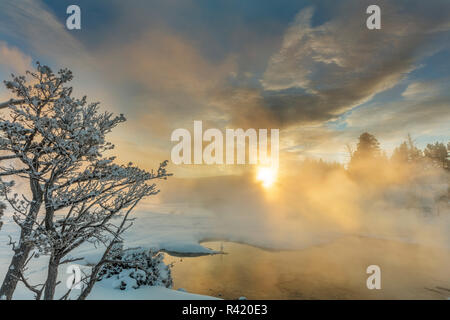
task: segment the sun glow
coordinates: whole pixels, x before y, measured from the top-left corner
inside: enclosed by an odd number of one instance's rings
[[[262,182],[262,185],[266,188],[268,188],[272,186],[276,179],[277,174],[277,170],[271,167],[259,167],[258,170],[256,178],[257,180]]]

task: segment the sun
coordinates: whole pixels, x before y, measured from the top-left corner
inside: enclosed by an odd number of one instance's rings
[[[272,186],[276,179],[277,171],[277,170],[271,167],[259,167],[258,170],[256,178],[257,180],[262,182],[262,185],[266,188],[268,188]]]

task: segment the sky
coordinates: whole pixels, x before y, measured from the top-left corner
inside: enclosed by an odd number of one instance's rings
[[[366,131],[375,135],[388,154],[410,134],[421,148],[434,141],[447,142],[450,137],[450,62],[450,2],[445,0],[415,1],[326,1],[186,0],[149,1],[1,0],[0,5],[0,79],[7,79],[10,73],[21,74],[37,61],[47,64],[55,70],[64,66],[74,71],[75,78],[73,82],[75,96],[87,95],[90,101],[100,101],[103,109],[124,114],[129,120],[113,132],[110,138],[121,162],[132,161],[148,170],[169,156],[174,143],[170,141],[171,132],[179,127],[193,130],[193,120],[202,120],[205,128],[280,128],[280,161],[292,164],[309,157],[345,163],[348,159],[346,144],[356,145],[358,135]],[[217,166],[172,166],[171,170],[180,177],[231,174],[239,173],[242,168]],[[66,9],[72,3],[81,7],[81,30],[66,30],[65,23],[67,18]],[[376,3],[381,9],[381,30],[366,29],[366,7]],[[10,98],[3,86],[0,90],[0,101]]]
[[[349,160],[348,146],[354,148],[362,132],[374,134],[388,155],[410,135],[421,150],[429,143],[450,142],[450,0],[444,0],[276,0],[0,0],[0,80],[10,79],[10,73],[23,74],[38,61],[54,69],[69,68],[74,72],[74,97],[87,96],[90,102],[99,102],[102,110],[124,114],[128,121],[115,128],[107,137],[116,147],[113,153],[121,163],[131,162],[146,170],[154,169],[165,159],[171,160],[171,150],[177,143],[170,140],[173,130],[184,128],[192,132],[195,120],[201,120],[204,128],[279,129],[280,149],[279,172],[258,182],[261,168],[247,165],[176,165],[170,162],[167,170],[175,175],[157,183],[162,192],[141,202],[136,212],[161,212],[174,214],[177,222],[181,213],[193,217],[211,213],[214,233],[219,238],[267,246],[271,243],[291,244],[297,248],[323,243],[343,234],[383,237],[417,243],[450,245],[450,215],[441,214],[447,209],[448,176],[439,170],[416,170],[415,166],[387,166],[378,170],[369,164],[364,177],[358,180],[346,171],[303,160],[310,158],[346,164]],[[374,4],[381,8],[381,30],[370,30],[366,27],[367,7]],[[74,4],[81,8],[81,30],[66,29],[67,7]],[[135,225],[150,234],[159,231],[144,221]],[[0,103],[12,98],[0,82]],[[440,217],[431,221],[426,213],[432,210]],[[25,190],[25,181],[19,181],[18,188]],[[163,226],[159,233],[168,232]]]

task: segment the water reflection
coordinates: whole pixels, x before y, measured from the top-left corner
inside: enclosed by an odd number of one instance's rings
[[[215,250],[224,250],[228,254],[196,257],[166,257],[166,262],[173,262],[174,288],[183,288],[190,292],[215,296],[227,299],[236,299],[242,296],[252,299],[445,299],[450,297],[450,266],[449,251],[422,247],[417,245],[368,238],[348,237],[329,244],[296,251],[269,251],[247,245],[228,242],[204,242],[205,246]],[[372,264],[380,265],[382,273],[382,290],[368,290],[366,286],[366,267]]]

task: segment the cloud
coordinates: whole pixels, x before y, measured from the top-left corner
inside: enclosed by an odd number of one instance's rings
[[[130,80],[137,83],[144,88],[147,93],[162,96],[175,96],[185,94],[195,97],[207,95],[209,91],[221,84],[236,69],[231,56],[220,62],[210,63],[188,40],[166,30],[152,30],[134,40],[112,51],[106,48],[107,52],[100,50],[96,52],[97,58],[102,60],[104,71],[113,73],[122,76],[114,79],[120,82]]]
[[[408,85],[406,89],[403,91],[402,96],[407,99],[423,99],[424,97],[428,97],[437,96],[441,94],[442,87],[435,81],[433,82],[427,81],[429,82],[417,81],[419,82],[414,82]]]
[[[441,134],[450,135],[448,124],[450,120],[448,109],[450,102],[450,96],[442,96],[436,97],[424,96],[421,100],[406,100],[374,105],[364,108],[359,109],[351,113],[345,121],[347,124],[346,130],[349,132],[368,131],[375,133],[384,140],[393,139],[397,141],[402,140],[409,133],[417,135],[429,133],[432,131],[436,134]]]
[[[32,61],[31,57],[27,55],[22,52],[17,48],[9,46],[6,42],[0,41],[0,68],[8,72],[13,72],[22,74],[27,70],[29,70],[31,65]]]
[[[27,0],[21,1],[2,1],[0,4],[0,34],[3,36],[8,36],[29,46],[39,54],[48,56],[58,60],[68,55],[80,54],[82,50],[80,43],[67,31],[62,21],[59,21],[41,1]]]
[[[23,74],[27,70],[29,70],[31,65],[32,61],[31,57],[27,55],[22,52],[17,48],[10,46],[6,43],[0,40],[0,75],[7,77],[12,73],[17,74]],[[10,94],[3,85],[3,83],[0,83],[0,103],[6,101],[11,98]]]
[[[441,14],[433,16],[437,8],[430,3],[426,6],[417,2],[406,13],[403,6],[382,1],[382,29],[374,31],[365,28],[365,2],[346,2],[337,9],[337,14],[329,21],[317,26],[311,26],[314,11],[311,7],[300,11],[291,26],[286,30],[281,48],[272,56],[260,82],[267,93],[265,101],[275,118],[285,125],[313,122],[322,122],[335,118],[342,113],[370,100],[377,94],[395,86],[409,73],[415,69],[418,61],[432,52],[432,44],[439,32],[448,31],[448,18]],[[450,5],[442,3],[449,10]]]
[[[450,117],[448,110],[450,103],[449,86],[446,78],[426,81],[418,81],[409,83],[398,98],[387,100],[383,99],[372,101],[346,113],[336,121],[329,121],[313,125],[294,126],[283,131],[283,136],[287,144],[283,158],[287,157],[300,159],[307,158],[320,158],[331,161],[347,162],[349,159],[346,144],[355,145],[358,136],[364,132],[369,132],[375,135],[380,141],[383,149],[390,153],[397,146],[406,139],[407,135],[411,134],[414,139],[421,138],[417,141],[420,148],[424,148],[427,143],[438,140],[446,141],[450,135],[449,123]]]
[[[237,19],[222,16],[231,12],[212,12],[191,2],[180,5],[174,2],[152,3],[141,1],[130,7],[120,1],[104,2],[108,12],[106,21],[101,21],[107,28],[94,28],[76,33],[66,30],[63,24],[42,1],[4,1],[0,2],[0,37],[7,41],[8,55],[15,49],[11,44],[20,43],[20,49],[35,58],[48,60],[54,68],[69,66],[75,73],[75,95],[87,94],[90,100],[101,100],[103,108],[125,113],[129,121],[111,134],[115,142],[120,142],[127,158],[148,159],[153,156],[166,158],[170,153],[170,132],[176,128],[191,128],[194,120],[203,120],[205,127],[282,128],[280,139],[290,159],[312,155],[341,160],[345,144],[355,139],[363,129],[386,135],[408,129],[423,131],[446,119],[442,114],[446,102],[443,91],[426,79],[412,79],[411,72],[424,64],[423,59],[446,47],[450,25],[447,14],[450,4],[444,1],[429,2],[417,1],[378,2],[382,9],[382,30],[368,31],[365,25],[367,1],[349,1],[329,2],[329,20],[317,22],[316,18],[322,14],[323,7],[301,9],[288,26],[271,14],[264,17],[263,22],[245,19],[244,14]],[[386,108],[374,96],[399,84],[410,84],[398,98],[411,101],[390,102]],[[21,68],[28,63],[27,54],[21,57],[18,48],[10,68]],[[208,30],[211,20],[191,22],[192,18],[207,14],[217,24]],[[369,104],[367,108],[353,109],[364,103]],[[329,121],[341,124],[344,128],[338,128]],[[87,4],[82,7],[87,11],[92,9]],[[430,109],[429,114],[423,111],[424,106]],[[425,102],[422,98],[427,94],[429,99]],[[386,127],[378,123],[381,118]]]
[[[220,113],[218,108],[213,108],[213,101],[217,91],[226,84],[227,80],[236,69],[233,57],[229,56],[220,61],[211,62],[188,40],[169,30],[151,30],[119,46],[111,48],[107,45],[101,46],[93,55],[100,62],[97,66],[110,87],[114,88],[113,93],[117,98],[116,103],[122,111],[127,114],[134,125],[130,130],[141,135],[150,135],[158,139],[163,139],[167,149],[167,143],[173,130],[180,127],[191,127],[195,119],[203,120],[205,124],[213,126],[223,120],[224,115]]]

